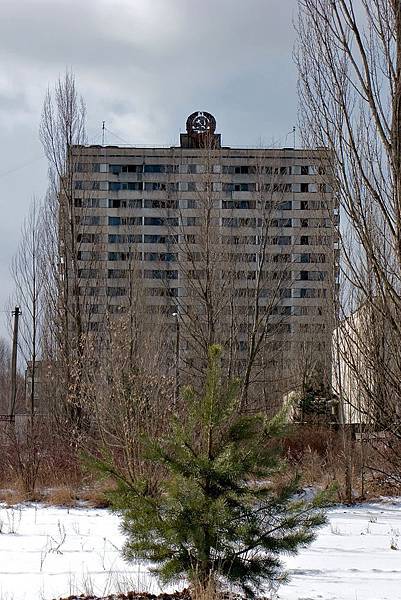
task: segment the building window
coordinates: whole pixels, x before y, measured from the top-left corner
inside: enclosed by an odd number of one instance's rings
[[[85,215],[83,216],[76,216],[76,222],[82,226],[93,226],[100,225],[101,220],[100,216]]]
[[[273,227],[282,228],[287,228],[292,227],[292,219],[272,219],[270,224],[272,228]]]
[[[222,244],[237,245],[254,245],[258,242],[256,236],[235,236],[232,235],[228,236],[222,236]]]
[[[274,263],[287,263],[291,261],[291,255],[289,254],[277,254],[273,255],[272,259]]]
[[[176,235],[159,235],[157,234],[153,235],[145,234],[144,237],[144,243],[167,244],[173,244],[178,243],[178,236]]]
[[[153,164],[145,164],[143,168],[144,173],[169,173],[178,172],[179,165],[175,165]]]
[[[323,253],[310,253],[306,254],[301,254],[300,257],[300,262],[303,263],[326,263],[326,255]]]
[[[113,279],[127,278],[127,270],[125,269],[108,269],[108,278]]]
[[[142,182],[110,182],[108,183],[109,187],[109,191],[119,191],[123,190],[134,191],[141,191],[143,190],[143,186]]]
[[[108,202],[108,207],[111,208],[142,208],[142,200],[140,199],[130,199],[132,200],[124,199],[109,199]]]
[[[92,251],[78,251],[77,255],[77,259],[81,261],[98,261],[102,259],[102,255],[100,252]]]
[[[222,191],[228,193],[235,192],[233,191],[240,192],[255,191],[256,189],[256,184],[254,183],[248,183],[242,182],[244,183],[223,183],[222,186]]]
[[[144,202],[144,208],[154,208],[173,209],[177,209],[178,207],[178,200],[174,199],[170,199],[168,198],[166,199],[145,199]]]
[[[93,296],[99,296],[103,294],[104,288],[100,287],[86,286],[82,286],[80,287],[79,288],[79,295],[82,296],[92,297]]]
[[[157,226],[161,227],[166,226],[173,226],[177,227],[179,223],[178,217],[169,217],[165,218],[161,217],[144,217],[144,225],[147,226]]]
[[[161,217],[144,217],[144,225],[147,226],[164,226],[165,222],[165,220]]]
[[[129,234],[109,234],[108,237],[108,244],[126,243],[130,244],[135,243],[141,243],[142,241],[142,235],[138,234],[139,235]]]
[[[233,200],[229,201],[223,200],[222,204],[222,208],[225,209],[255,209],[256,207],[256,203],[255,201],[245,200]]]
[[[234,186],[234,191],[242,191],[240,192],[246,191],[250,191],[253,189],[253,185],[249,183],[235,183]]]
[[[109,305],[107,308],[108,312],[111,314],[122,314],[127,312],[127,307],[119,305]]]
[[[109,216],[108,219],[108,225],[111,226],[132,225],[141,225],[142,223],[142,217],[121,217]]]
[[[177,191],[178,189],[178,182],[174,183],[156,182],[145,182],[145,188],[144,186],[145,191],[167,191],[165,190],[173,191]]]
[[[269,238],[269,244],[274,245],[290,245],[291,243],[291,236],[274,236]]]
[[[118,175],[121,173],[141,173],[143,169],[142,170],[142,165],[109,165],[109,172],[113,174]]]
[[[286,201],[284,202],[280,202],[275,204],[274,208],[277,210],[292,210],[292,201]]]
[[[109,252],[108,255],[108,260],[111,261],[124,261],[128,260],[131,256],[131,253],[125,252]]]
[[[127,289],[124,287],[107,287],[107,296],[113,297],[122,296],[126,296],[127,294]]]
[[[80,243],[99,243],[101,239],[100,235],[99,234],[85,233],[79,233],[77,237],[77,241]]]
[[[104,207],[105,203],[104,199],[94,198],[76,198],[74,202],[75,207],[82,208],[95,208]]]
[[[144,260],[147,261],[152,261],[171,262],[175,262],[177,259],[177,254],[175,253],[161,252],[162,253],[154,252],[145,252],[144,255]]]
[[[90,279],[97,278],[99,271],[96,269],[87,268],[89,269],[79,269],[78,272],[78,276],[83,279]]]
[[[178,288],[177,288],[156,287],[158,288],[146,288],[144,293],[148,296],[165,297],[177,297],[178,295]]]
[[[158,279],[167,280],[178,279],[178,271],[174,270],[173,271],[167,270],[149,270],[145,269],[144,272],[144,278],[151,279]]]
[[[287,193],[292,191],[292,185],[289,183],[267,183],[261,185],[261,189],[266,192],[272,192]]]
[[[327,290],[324,288],[297,288],[299,289],[294,289],[294,297],[299,298],[309,298],[307,299],[316,298],[326,298],[327,294]]]
[[[244,218],[239,217],[227,218],[223,217],[222,220],[222,225],[225,227],[255,227],[256,225],[256,219],[254,218],[248,218],[244,217]]]

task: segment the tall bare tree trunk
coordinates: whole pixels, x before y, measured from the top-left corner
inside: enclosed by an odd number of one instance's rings
[[[401,348],[399,342],[401,334],[401,59],[401,6],[399,0],[299,0],[298,34],[299,38],[297,53],[301,114],[301,128],[306,146],[326,146],[329,152],[342,214],[341,251],[341,267],[344,277],[343,301],[340,310],[341,360],[346,367],[347,376],[352,384],[348,400],[349,414],[383,432],[382,442],[374,448],[384,462],[390,460],[397,471],[401,468],[396,449],[401,440]],[[370,464],[371,470],[380,471],[378,464]]]

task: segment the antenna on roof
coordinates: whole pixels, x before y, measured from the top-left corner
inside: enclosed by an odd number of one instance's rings
[[[106,145],[105,144],[105,121],[102,121],[102,146]]]
[[[293,146],[295,150],[296,144],[296,126],[293,126]]]

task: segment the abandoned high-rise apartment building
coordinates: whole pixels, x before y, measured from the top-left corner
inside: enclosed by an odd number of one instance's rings
[[[180,327],[179,349],[172,342],[170,360],[188,364],[196,358],[200,346],[215,342],[222,343],[235,372],[243,375],[242,369],[259,382],[287,381],[286,388],[296,385],[293,377],[305,376],[305,369],[320,367],[329,362],[334,300],[336,292],[337,246],[336,227],[338,211],[330,182],[327,149],[286,149],[236,148],[222,146],[213,115],[206,112],[195,112],[187,119],[186,132],[180,135],[180,145],[171,147],[75,146],[71,149],[73,168],[71,206],[74,223],[73,231],[78,285],[71,288],[79,291],[82,314],[88,330],[100,336],[107,316],[109,322],[131,309],[133,293],[136,299],[136,311],[142,310],[141,321],[158,321],[173,334]]]

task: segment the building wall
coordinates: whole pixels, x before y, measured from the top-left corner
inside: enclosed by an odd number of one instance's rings
[[[257,290],[262,310],[269,311],[274,339],[282,340],[292,362],[314,352],[329,363],[332,325],[332,309],[336,288],[337,239],[336,235],[337,207],[325,168],[325,150],[204,148],[150,148],[89,146],[73,148],[74,171],[74,204],[81,300],[90,331],[101,329],[105,313],[119,314],[126,309],[132,289],[141,287],[148,315],[161,314],[162,321],[173,326],[179,310],[181,318],[203,310],[196,301],[194,285],[207,279],[203,241],[208,237],[214,264],[207,267],[221,274],[221,285],[231,295],[243,322],[237,329],[238,353],[246,353],[248,348],[248,326],[254,314],[247,314],[250,296]],[[222,328],[229,317],[222,308],[220,321]],[[261,264],[261,243],[266,247]],[[185,339],[181,339],[182,349],[185,350]],[[258,272],[264,273],[260,282]]]
[[[399,366],[400,362],[398,353],[399,341],[391,322],[391,315],[380,308],[383,300],[378,297],[371,299],[341,321],[333,332],[333,388],[339,399],[340,413],[340,420],[345,423],[362,424],[385,430],[399,416]],[[391,300],[386,308],[391,310]]]

